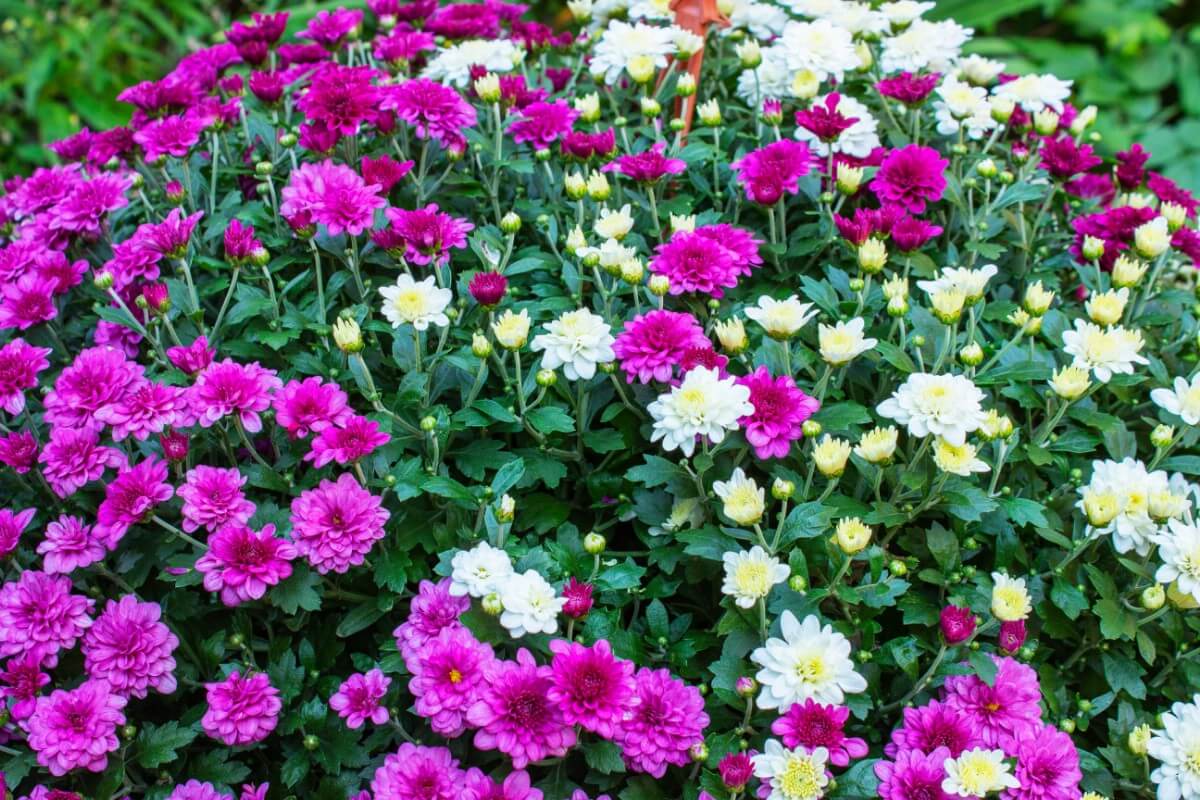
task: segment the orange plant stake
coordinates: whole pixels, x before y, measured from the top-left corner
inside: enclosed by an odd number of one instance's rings
[[[694,34],[705,40],[709,27],[715,23],[722,27],[728,27],[730,23],[727,17],[718,9],[716,0],[671,0],[670,7],[675,13],[675,24],[681,28]],[[681,139],[685,140],[690,130],[699,93],[701,71],[705,48],[703,46],[687,60],[684,71],[693,77],[698,90],[690,96],[677,98],[675,104],[677,116],[683,119],[684,123]],[[667,74],[664,70],[660,77],[660,83],[666,79]]]

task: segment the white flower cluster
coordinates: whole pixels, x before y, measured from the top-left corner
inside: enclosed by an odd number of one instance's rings
[[[535,569],[517,574],[507,553],[483,541],[470,550],[457,552],[451,560],[452,569],[450,593],[456,596],[469,596],[493,602],[498,601],[500,607],[499,620],[513,638],[520,638],[528,634],[539,633],[552,634],[557,631],[558,617],[566,600],[558,596],[553,586]]]

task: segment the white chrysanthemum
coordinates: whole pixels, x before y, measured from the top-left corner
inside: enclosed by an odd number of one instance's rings
[[[838,321],[834,326],[818,325],[819,350],[822,357],[827,363],[836,366],[845,364],[861,354],[874,348],[878,342],[873,338],[865,338],[864,331],[865,324],[863,318],[855,318],[847,322]]]
[[[753,70],[744,70],[738,75],[737,96],[751,107],[760,108],[764,99],[770,98],[779,99],[789,96],[793,77],[787,65],[787,56],[785,50],[776,44],[762,49],[762,63]]]
[[[932,435],[938,436],[955,446],[964,445],[967,434],[976,430],[984,423],[985,414],[981,406],[985,395],[970,379],[960,375],[913,373],[889,398],[878,405],[877,410],[879,414],[906,426],[910,435],[921,437]]]
[[[968,442],[956,446],[939,437],[934,446],[933,451],[935,463],[940,470],[951,474],[967,477],[974,473],[990,472],[990,467],[977,456],[977,448]]]
[[[1093,462],[1093,472],[1089,483],[1078,490],[1081,498],[1077,505],[1088,517],[1093,537],[1111,534],[1114,548],[1120,553],[1134,551],[1143,556],[1149,552],[1152,537],[1157,533],[1159,527],[1151,515],[1151,499],[1163,493],[1174,494],[1166,472],[1159,470],[1150,473],[1142,462],[1130,457],[1118,462],[1109,460]]]
[[[513,638],[520,638],[528,634],[537,633],[554,634],[557,629],[557,617],[565,602],[565,598],[558,597],[553,587],[536,570],[528,570],[523,573],[510,575],[499,584],[498,593],[503,609],[499,620]]]
[[[1175,581],[1179,591],[1190,595],[1200,602],[1200,528],[1194,524],[1175,519],[1169,519],[1165,529],[1154,537],[1154,541],[1160,546],[1159,555],[1163,562],[1155,574],[1155,579],[1162,584],[1169,584]]]
[[[677,29],[673,26],[653,26],[640,23],[630,24],[616,19],[604,31],[594,48],[590,69],[594,76],[603,76],[607,84],[615,84],[620,78],[623,71],[636,59],[649,59],[656,68],[665,67],[669,56],[675,52],[674,36]]]
[[[818,313],[812,310],[812,304],[801,302],[796,294],[781,301],[765,295],[759,298],[757,305],[745,309],[746,317],[758,323],[772,338],[787,338],[795,334]]]
[[[498,343],[503,347],[514,350],[522,348],[526,343],[531,325],[531,320],[526,309],[522,309],[519,313],[515,313],[510,309],[506,309],[504,313],[495,319],[491,327]]]
[[[670,6],[670,0],[634,0],[629,9],[628,15],[631,20],[666,20],[674,18]]]
[[[452,293],[449,289],[436,287],[435,277],[430,276],[421,281],[415,281],[409,274],[405,273],[399,276],[396,284],[380,288],[379,292],[385,301],[382,307],[382,313],[395,328],[405,324],[412,324],[416,330],[422,331],[427,329],[431,324],[442,327],[449,325],[449,320],[444,312],[452,299]]]
[[[847,30],[827,20],[818,19],[810,22],[790,22],[784,28],[780,42],[786,54],[788,69],[794,73],[807,70],[823,81],[831,77],[841,81],[845,72],[853,72],[861,63],[854,44],[852,34]]]
[[[760,521],[765,511],[765,490],[761,487],[739,467],[734,470],[728,481],[714,481],[712,490],[723,502],[723,511],[728,518],[741,525],[754,525]]]
[[[1004,62],[984,57],[977,54],[971,54],[959,60],[956,68],[958,73],[968,81],[977,85],[987,85],[994,81],[1003,71],[1005,67]]]
[[[450,594],[456,596],[469,596],[480,598],[497,591],[500,584],[514,573],[510,558],[504,550],[493,547],[486,542],[481,542],[470,550],[457,552],[451,560],[452,568]]]
[[[594,224],[594,231],[599,235],[607,240],[618,240],[628,234],[633,226],[633,218],[630,204],[626,204],[616,211],[606,207],[601,209],[599,217]]]
[[[1173,704],[1170,711],[1162,715],[1162,730],[1155,731],[1148,744],[1148,754],[1161,763],[1151,774],[1152,781],[1156,784],[1158,800],[1200,800],[1200,694],[1196,694],[1190,704],[1179,702]]]
[[[879,66],[886,73],[932,71],[946,72],[957,59],[962,47],[971,37],[973,30],[962,26],[951,20],[936,22],[918,19],[901,33],[883,40]]]
[[[622,245],[618,239],[605,239],[599,247],[584,247],[577,251],[581,259],[593,254],[599,258],[599,267],[618,267],[622,264],[636,257],[636,249]]]
[[[993,572],[991,576],[994,584],[991,599],[991,610],[994,616],[1002,622],[1014,622],[1026,619],[1032,611],[1032,603],[1024,578],[1013,578],[998,572]]]
[[[1060,79],[1050,74],[1027,74],[997,86],[993,90],[993,95],[1010,100],[1019,105],[1028,113],[1035,113],[1048,107],[1059,113],[1063,112],[1063,104],[1069,98],[1073,81]]]
[[[714,443],[720,443],[728,432],[737,428],[739,418],[753,413],[753,406],[749,403],[750,389],[737,383],[733,377],[721,378],[718,369],[698,367],[687,372],[681,383],[660,396],[647,407],[654,421],[652,441],[662,440],[664,448],[668,451],[679,449],[689,457],[694,452],[698,435]]]
[[[1190,382],[1182,377],[1176,377],[1171,388],[1160,388],[1152,390],[1150,394],[1152,401],[1161,408],[1169,413],[1179,416],[1184,422],[1190,425],[1200,424],[1200,374],[1192,377]]]
[[[599,316],[586,309],[580,309],[565,313],[545,326],[546,332],[535,337],[531,345],[531,350],[543,352],[542,366],[547,369],[556,369],[562,365],[567,380],[590,379],[595,375],[597,364],[611,362],[615,357],[612,347],[614,340],[609,325]]]
[[[849,641],[829,625],[822,626],[817,616],[809,615],[801,624],[791,611],[784,611],[781,620],[782,638],[769,638],[764,645],[751,653],[751,660],[761,668],[755,678],[763,687],[758,699],[759,707],[766,709],[785,709],[794,703],[812,699],[821,703],[842,704],[847,693],[859,693],[867,688],[867,681],[855,671]]]
[[[978,269],[947,267],[943,268],[936,280],[918,281],[916,286],[931,295],[941,292],[959,291],[969,301],[977,301],[984,295],[988,281],[998,273],[996,265],[988,264]]]
[[[1073,366],[1092,371],[1099,382],[1106,383],[1116,374],[1133,374],[1135,364],[1149,364],[1148,360],[1140,354],[1144,342],[1140,331],[1130,330],[1121,326],[1113,326],[1106,329],[1082,319],[1075,319],[1075,330],[1063,332],[1063,351],[1073,357]]]
[[[784,4],[795,14],[815,19],[824,18],[835,13],[846,4],[846,0],[785,0]]]
[[[510,72],[520,61],[525,52],[509,39],[476,39],[463,41],[440,50],[421,73],[423,77],[448,83],[461,87],[468,85],[471,80],[470,70],[473,65],[480,65],[488,72]]]
[[[846,29],[856,36],[872,36],[886,33],[890,28],[890,20],[881,12],[872,8],[868,3],[860,2],[848,2],[842,4],[826,16],[828,20]]]
[[[729,15],[730,23],[729,31],[740,29],[746,30],[759,39],[769,39],[785,26],[788,20],[787,14],[781,9],[774,5],[746,0],[736,0]]]
[[[915,0],[897,0],[897,2],[884,3],[879,10],[893,25],[907,25],[918,19],[927,11],[935,7],[936,3],[932,2],[919,2]]]
[[[938,132],[944,135],[956,134],[961,128],[965,128],[967,135],[973,139],[979,139],[998,124],[993,118],[986,90],[962,81],[951,75],[946,77],[936,91],[938,98],[933,104]]]
[[[1007,789],[1020,788],[1020,782],[1010,771],[1010,766],[1005,760],[1006,756],[1003,750],[990,750],[982,748],[973,748],[963,752],[956,758],[947,758],[944,764],[946,774],[942,784],[942,790],[948,794],[971,798],[981,797]]]
[[[736,605],[743,608],[751,608],[761,599],[766,597],[774,586],[787,580],[790,573],[789,567],[770,555],[761,547],[756,545],[748,552],[728,552],[723,555],[724,573],[723,594],[734,598]]]
[[[759,778],[770,790],[765,800],[816,800],[823,796],[825,788],[829,782],[829,775],[827,770],[828,750],[820,745],[810,752],[803,746],[788,750],[779,740],[769,739],[764,744],[764,752],[751,756],[755,777]]]
[[[838,112],[856,121],[848,128],[832,143],[827,143],[805,128],[798,126],[795,131],[796,138],[806,142],[812,151],[823,157],[828,156],[830,150],[860,158],[865,158],[881,144],[877,133],[878,122],[867,107],[859,101],[851,97],[840,95],[837,107]],[[815,99],[812,105],[824,107],[827,95]]]

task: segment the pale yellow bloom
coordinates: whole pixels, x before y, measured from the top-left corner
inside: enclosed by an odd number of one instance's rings
[[[1089,388],[1091,382],[1088,371],[1080,367],[1068,366],[1062,368],[1055,372],[1050,382],[1051,387],[1058,397],[1070,401],[1077,399]]]
[[[831,478],[839,476],[843,473],[851,451],[850,442],[827,435],[814,447],[812,456],[817,467],[823,476]]]
[[[1026,619],[1032,610],[1032,604],[1024,578],[1013,578],[998,572],[993,572],[992,577],[994,584],[991,601],[991,609],[994,616],[1002,622],[1014,622]]]
[[[841,519],[837,525],[834,539],[839,549],[846,555],[853,555],[865,549],[872,539],[872,528],[865,524],[857,517]]]
[[[723,349],[732,354],[741,353],[748,345],[748,338],[742,319],[734,317],[728,320],[715,322],[714,331]]]
[[[1090,319],[1095,323],[1107,326],[1113,325],[1120,321],[1124,313],[1129,296],[1129,288],[1120,288],[1093,295],[1085,304],[1085,309]]]
[[[497,341],[504,347],[511,350],[517,350],[524,346],[528,338],[531,322],[527,310],[523,309],[519,314],[514,314],[512,310],[508,309],[492,323],[492,329]]]
[[[893,426],[875,428],[863,435],[854,450],[857,455],[872,464],[880,464],[889,462],[892,458],[897,447],[898,439],[898,430]]]

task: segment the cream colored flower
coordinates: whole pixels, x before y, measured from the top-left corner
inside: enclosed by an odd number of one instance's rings
[[[819,443],[813,449],[812,457],[818,469],[823,476],[831,478],[839,476],[843,473],[851,451],[851,445],[846,441],[826,434]]]
[[[524,346],[528,338],[531,322],[527,310],[523,309],[519,314],[514,314],[512,310],[508,309],[492,323],[492,331],[500,345],[511,350],[517,350]]]
[[[759,298],[757,305],[745,309],[746,316],[763,327],[769,336],[776,339],[787,339],[794,335],[810,320],[818,313],[812,310],[812,304],[801,302],[796,294],[781,301],[765,295]]]
[[[969,798],[981,798],[991,793],[1020,788],[1020,781],[1010,773],[1010,766],[1005,760],[1004,750],[989,750],[981,748],[973,748],[964,752],[958,758],[948,758],[944,765],[946,775],[942,784],[942,790],[948,794]]]
[[[872,539],[872,528],[856,517],[841,519],[836,526],[834,539],[839,549],[846,555],[853,555],[865,549]]]
[[[1124,313],[1129,296],[1129,288],[1121,288],[1095,294],[1085,303],[1085,309],[1090,319],[1095,323],[1106,326],[1114,325],[1120,321]]]
[[[749,343],[747,334],[742,320],[736,317],[723,321],[719,321],[714,324],[714,331],[723,349],[730,354],[737,354],[745,350]]]
[[[379,292],[385,301],[382,307],[382,312],[392,325],[397,328],[404,324],[412,324],[417,331],[426,330],[431,324],[443,327],[449,325],[449,317],[444,313],[452,298],[451,290],[437,287],[433,275],[421,281],[414,281],[411,275],[405,273],[400,275],[395,285],[380,288]]]
[[[1168,221],[1165,217],[1159,216],[1137,227],[1134,232],[1134,246],[1139,255],[1147,259],[1154,259],[1166,251],[1170,247],[1171,237]]]
[[[1089,373],[1086,369],[1074,366],[1069,366],[1059,369],[1054,373],[1050,382],[1050,386],[1057,396],[1068,401],[1076,400],[1083,395],[1091,385]]]
[[[819,325],[818,332],[820,354],[827,363],[834,366],[844,365],[860,354],[874,348],[878,340],[864,336],[864,319],[855,318],[847,322],[838,322],[833,326]]]
[[[722,592],[726,595],[734,598],[736,605],[742,608],[751,608],[761,599],[766,597],[774,586],[787,580],[790,573],[790,568],[768,553],[760,546],[755,546],[748,552],[727,552],[723,555],[724,577]]]
[[[723,512],[727,517],[740,525],[749,526],[756,524],[761,520],[765,510],[765,490],[761,487],[740,468],[736,468],[727,482],[717,481],[713,483],[713,491],[723,502]]]
[[[872,464],[881,464],[888,463],[892,458],[897,447],[898,439],[898,430],[893,426],[875,428],[863,435],[854,450],[855,454]]]
[[[936,442],[933,449],[935,462],[939,469],[948,473],[965,477],[969,477],[973,473],[990,471],[989,466],[977,457],[977,450],[975,446],[969,443],[954,445],[939,438]]]
[[[603,238],[621,240],[631,231],[634,224],[630,205],[626,204],[620,209],[615,211],[608,208],[601,209],[599,217],[594,224],[594,231]]]
[[[1002,622],[1014,622],[1026,619],[1032,610],[1032,604],[1024,578],[1013,578],[998,572],[993,572],[992,577],[994,584],[991,600],[991,610],[994,616]]]

